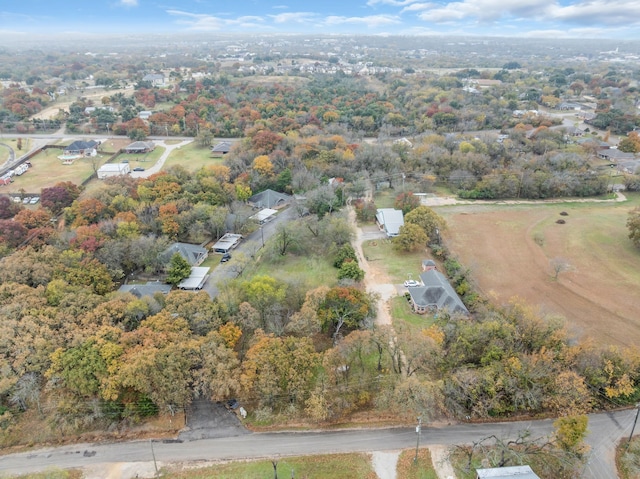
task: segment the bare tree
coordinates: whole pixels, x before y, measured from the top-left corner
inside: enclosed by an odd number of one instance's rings
[[[550,263],[554,272],[554,280],[557,280],[560,274],[560,273],[568,271],[572,268],[570,264],[566,259],[560,257],[556,257],[550,261]]]

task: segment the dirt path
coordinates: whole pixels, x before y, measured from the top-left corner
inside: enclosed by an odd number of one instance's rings
[[[449,459],[448,447],[440,445],[433,445],[429,447],[431,455],[433,466],[439,479],[455,479],[456,475]]]
[[[377,228],[367,229],[366,234],[357,224],[355,210],[349,206],[349,221],[355,226],[356,232],[356,237],[352,243],[361,268],[365,273],[364,282],[366,290],[379,295],[380,299],[377,303],[377,313],[376,323],[379,325],[392,325],[389,307],[389,300],[397,294],[395,286],[390,283],[390,278],[383,272],[367,261],[362,249],[362,244],[365,239],[385,238],[384,233],[380,232]]]

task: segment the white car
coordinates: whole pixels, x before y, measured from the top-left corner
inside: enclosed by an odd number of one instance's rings
[[[30,204],[37,204],[39,202],[40,198],[37,196],[33,197],[32,197],[30,201]]]
[[[415,287],[420,286],[420,283],[418,281],[412,280],[408,280],[404,282],[404,286],[407,287]]]

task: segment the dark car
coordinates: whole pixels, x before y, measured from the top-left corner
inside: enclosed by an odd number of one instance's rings
[[[141,167],[137,167],[133,168],[133,172],[134,171],[138,172],[145,171],[145,168]]]
[[[224,253],[220,261],[220,263],[224,263],[229,261],[232,257],[231,254],[227,253]]]

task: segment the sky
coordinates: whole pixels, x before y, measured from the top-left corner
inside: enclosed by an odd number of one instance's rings
[[[274,33],[416,35],[455,35],[552,38],[602,38],[640,40],[640,0],[371,0],[224,0],[16,0],[0,5],[0,34],[41,35],[63,33],[137,33],[141,32],[170,33]]]

